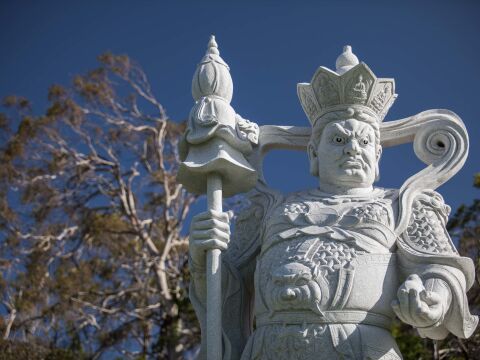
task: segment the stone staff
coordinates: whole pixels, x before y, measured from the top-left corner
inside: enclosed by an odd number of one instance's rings
[[[258,126],[240,117],[230,105],[233,92],[233,85],[228,66],[219,54],[217,43],[212,35],[205,55],[198,65],[192,81],[192,93],[195,103],[190,113],[187,128],[180,144],[180,154],[182,162],[179,168],[178,179],[188,191],[198,194],[207,194],[208,210],[222,211],[222,196],[227,197],[250,190],[257,182],[257,173],[243,156],[252,151],[252,144],[258,143]],[[207,344],[207,358],[213,360],[222,359],[222,331],[221,252],[218,248],[207,252],[206,266],[207,294],[206,337],[202,334],[203,339]]]

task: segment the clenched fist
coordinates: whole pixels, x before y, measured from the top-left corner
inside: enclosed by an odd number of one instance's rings
[[[193,217],[190,228],[189,245],[190,256],[194,267],[201,268],[205,267],[206,257],[206,251],[213,249],[219,249],[224,252],[227,249],[230,237],[230,219],[232,216],[232,212],[220,212],[212,210],[208,210]]]

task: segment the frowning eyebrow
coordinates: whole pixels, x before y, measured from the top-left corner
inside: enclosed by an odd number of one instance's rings
[[[370,127],[366,126],[362,128],[356,135],[360,137],[365,135],[365,132],[368,132],[369,128]]]
[[[333,126],[335,129],[337,131],[341,133],[346,136],[348,136],[352,133],[351,132],[344,128],[340,125],[336,123],[334,123]]]

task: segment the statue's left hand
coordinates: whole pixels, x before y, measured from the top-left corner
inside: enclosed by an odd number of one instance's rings
[[[422,281],[418,275],[414,274],[409,276],[405,282],[400,287],[397,292],[397,299],[392,302],[392,308],[400,320],[417,328],[425,328],[435,326],[443,320],[447,307],[447,300],[436,292],[430,291],[426,291]]]

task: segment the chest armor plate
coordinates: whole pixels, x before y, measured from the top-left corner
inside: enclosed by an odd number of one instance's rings
[[[372,265],[378,279],[380,294],[392,260],[391,250],[395,242],[395,236],[393,232],[393,214],[388,200],[381,200],[331,204],[324,201],[313,201],[295,197],[274,210],[268,222],[261,253],[258,259],[255,275],[256,299],[256,315],[273,314],[280,312],[310,311],[321,316],[324,311],[345,309],[356,283],[360,284],[367,279],[360,279],[357,275],[368,276],[368,272],[359,269]],[[379,299],[372,298],[373,303]]]

